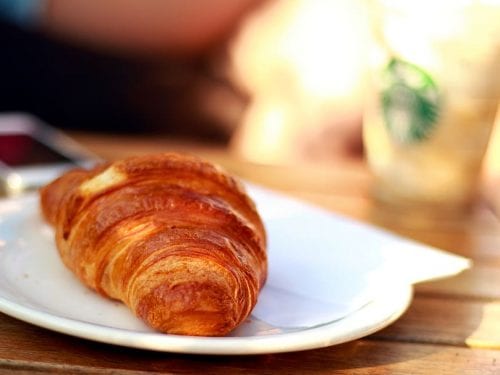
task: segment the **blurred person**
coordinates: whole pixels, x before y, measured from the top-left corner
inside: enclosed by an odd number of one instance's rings
[[[58,127],[72,129],[139,132],[146,131],[169,132],[218,140],[226,139],[245,99],[227,83],[214,66],[212,56],[234,31],[244,16],[264,0],[105,0],[0,0],[0,111],[20,111],[29,112]],[[230,109],[226,114],[213,113],[214,107],[202,102],[213,90]]]

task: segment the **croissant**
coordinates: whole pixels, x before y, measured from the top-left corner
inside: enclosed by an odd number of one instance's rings
[[[141,319],[156,330],[173,334],[219,336],[227,334],[247,318],[256,303],[259,291],[265,283],[267,273],[266,236],[264,226],[254,204],[240,183],[220,168],[196,157],[175,153],[158,154],[131,158],[98,166],[91,170],[76,169],[69,171],[40,190],[41,211],[46,221],[54,227],[56,243],[62,261],[83,283],[104,296],[122,301]]]

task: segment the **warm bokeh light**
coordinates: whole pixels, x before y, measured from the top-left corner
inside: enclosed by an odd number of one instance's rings
[[[346,125],[346,119],[359,120],[363,91],[364,59],[367,29],[365,8],[362,1],[280,0],[270,3],[246,23],[233,45],[232,54],[235,81],[251,95],[252,103],[233,139],[233,149],[248,159],[266,163],[288,163],[312,160],[311,150],[320,148],[331,149],[331,154],[338,151],[334,145],[338,138],[324,137],[330,127],[343,127],[348,130],[352,124]]]

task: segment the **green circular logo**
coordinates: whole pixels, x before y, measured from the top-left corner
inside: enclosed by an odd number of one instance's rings
[[[428,138],[434,128],[439,116],[440,106],[440,97],[438,88],[431,76],[419,67],[393,57],[384,70],[382,79],[383,87],[381,94],[381,101],[385,123],[391,136],[397,141],[403,143],[413,143],[422,141]]]

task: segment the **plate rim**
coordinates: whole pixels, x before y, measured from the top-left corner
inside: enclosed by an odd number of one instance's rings
[[[87,322],[61,316],[19,304],[4,297],[0,297],[0,312],[23,321],[46,329],[76,337],[103,343],[139,349],[163,352],[214,355],[246,355],[280,353],[315,349],[340,344],[366,336],[388,326],[400,317],[407,309],[413,298],[413,287],[409,285],[403,285],[385,292],[382,296],[374,300],[358,310],[341,319],[315,327],[306,328],[295,331],[276,334],[239,337],[203,337],[174,335],[157,332],[141,332]],[[366,320],[374,312],[378,318],[359,326],[359,321]]]

